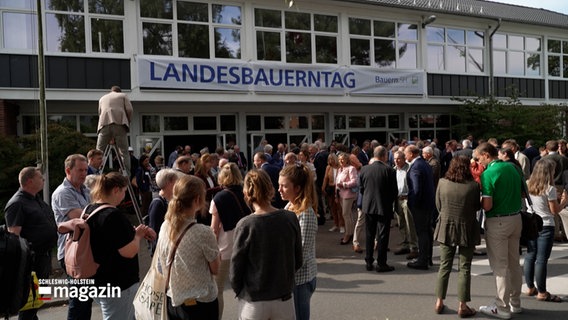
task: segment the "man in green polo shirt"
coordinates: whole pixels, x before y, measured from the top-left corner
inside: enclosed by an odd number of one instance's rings
[[[489,261],[496,281],[497,293],[495,301],[489,305],[480,307],[480,311],[485,314],[503,319],[511,319],[511,313],[518,313],[522,312],[520,300],[522,281],[522,273],[520,263],[519,247],[522,225],[521,217],[519,213],[521,209],[521,190],[522,178],[519,172],[512,163],[502,161],[498,159],[498,151],[492,144],[482,143],[474,151],[474,157],[487,169],[481,174],[482,196],[481,205],[486,214],[485,229],[485,236]]]

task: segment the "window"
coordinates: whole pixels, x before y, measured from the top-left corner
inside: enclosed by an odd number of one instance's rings
[[[142,0],[140,6],[143,34],[143,50],[145,54],[175,56],[193,58],[209,59],[213,57],[218,58],[241,59],[241,6],[213,4],[198,2],[166,0]]]
[[[257,56],[257,60],[274,61],[281,61],[291,63],[324,63],[337,64],[338,22],[337,16],[314,14],[302,12],[272,10],[256,8],[254,13]]]
[[[496,33],[493,38],[494,53],[493,56],[495,69],[495,73],[499,75],[526,76],[541,76],[541,39],[536,37],[528,37],[516,35],[502,34]]]
[[[57,124],[71,130],[78,131],[89,137],[96,137],[97,135],[98,115],[69,115],[51,114],[47,116],[47,124]],[[25,135],[39,133],[40,125],[40,121],[39,116],[33,115],[22,115],[22,133]]]
[[[217,130],[217,117],[215,116],[196,116],[194,117],[193,118],[193,122],[194,130]]]
[[[37,50],[37,18],[35,14],[27,13],[6,12],[2,12],[1,20],[2,22],[2,37],[3,39],[2,48],[9,49],[18,49]]]
[[[417,51],[418,43],[417,26],[413,24],[385,21],[354,18],[349,18],[350,56],[352,65],[364,65],[382,68],[417,69]]]
[[[93,52],[102,53],[124,53],[124,34],[123,30],[124,10],[124,0],[107,1],[103,2],[94,0],[71,0],[63,1],[45,0],[45,18],[46,52],[53,52],[89,53]]]
[[[428,26],[426,29],[428,70],[433,71],[445,71],[455,73],[483,73],[485,69],[484,59],[485,35],[482,31],[465,30],[463,29]]]
[[[164,130],[167,131],[187,131],[189,127],[188,122],[188,117],[186,116],[164,116]]]
[[[337,114],[335,117],[335,125],[334,129],[338,130],[347,129],[393,129],[400,129],[400,115],[396,114],[389,114],[359,115],[350,115]],[[345,123],[349,124],[346,127]]]
[[[568,78],[568,41],[561,40],[557,40],[549,39],[547,43],[548,72],[548,75],[554,77]]]
[[[151,133],[160,132],[160,117],[156,115],[143,115],[142,118],[142,132],[147,133]]]
[[[439,114],[411,114],[408,118],[408,126],[410,129],[410,139],[417,137],[422,140],[438,138],[441,141],[447,141],[449,136],[450,128],[451,124],[449,115]]]

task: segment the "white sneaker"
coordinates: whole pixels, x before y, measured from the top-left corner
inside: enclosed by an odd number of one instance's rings
[[[502,319],[511,319],[511,313],[502,309],[498,308],[495,304],[490,304],[492,305],[484,306],[480,306],[479,311],[484,314]]]
[[[340,227],[340,233],[345,233],[345,228],[344,227]]]
[[[328,230],[331,232],[333,232],[338,230],[338,227],[336,226],[334,226]]]
[[[522,307],[516,307],[512,305],[510,305],[510,312],[514,314],[519,314],[523,312],[523,311]]]

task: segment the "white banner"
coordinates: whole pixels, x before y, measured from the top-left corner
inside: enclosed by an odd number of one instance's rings
[[[204,60],[148,57],[137,56],[139,82],[140,88],[155,88],[201,90],[299,93],[340,95],[353,94],[400,94],[423,95],[425,72],[421,70],[383,70],[374,68],[334,66],[324,65],[293,65],[277,63],[259,62],[247,62],[237,61],[233,62]]]

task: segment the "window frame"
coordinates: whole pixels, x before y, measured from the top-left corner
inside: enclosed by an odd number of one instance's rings
[[[296,14],[296,11],[288,10],[280,10],[273,8],[268,8],[255,6],[253,9],[253,19],[252,23],[253,31],[252,30],[254,49],[254,56],[253,60],[259,61],[302,64],[323,65],[339,65],[340,53],[339,44],[341,28],[340,23],[340,15],[326,12],[316,13],[312,11],[301,11],[300,14],[309,14],[310,25],[308,29],[286,28],[286,13]],[[308,34],[310,41],[310,62],[287,62],[287,38],[286,36],[288,32],[301,33]],[[257,46],[258,42],[258,32],[262,32],[278,34],[280,39],[280,60],[269,60],[259,59]],[[336,39],[335,51],[335,63],[323,62],[317,62],[317,41],[318,37],[327,37]],[[276,11],[280,12],[280,27],[273,27],[257,26],[255,18],[256,14],[256,10]],[[315,25],[315,15],[324,16],[335,17],[337,26],[336,32],[324,31],[317,31]]]
[[[233,61],[243,59],[244,44],[246,39],[245,26],[243,19],[245,7],[243,3],[229,2],[220,1],[216,2],[208,2],[201,0],[172,0],[172,18],[163,18],[141,17],[141,10],[138,11],[138,27],[140,28],[139,37],[139,50],[142,54],[151,56],[155,54],[148,54],[144,53],[144,23],[163,24],[171,26],[171,54],[167,55],[156,55],[154,56],[173,57],[187,59],[227,59]],[[196,57],[180,56],[179,43],[180,45],[178,27],[180,24],[187,25],[192,25],[207,26],[208,48],[209,58]],[[233,29],[239,31],[239,56],[234,58],[218,57],[216,55],[215,29]],[[189,21],[178,18],[178,2],[187,2],[203,4],[207,5],[207,21]],[[213,13],[212,9],[213,5],[237,7],[240,8],[240,15],[241,19],[240,24],[231,24],[213,21]]]
[[[544,74],[548,74],[548,68],[544,69],[544,59],[548,57],[548,52],[544,51],[543,47],[545,40],[542,35],[529,35],[525,34],[503,33],[498,33],[495,35],[505,36],[505,47],[497,47],[493,43],[493,62],[496,62],[496,54],[505,54],[505,73],[495,71],[495,76],[507,76],[519,78],[543,78]],[[523,54],[523,73],[521,74],[512,73],[511,60],[515,60],[510,57],[514,54]],[[537,54],[540,56],[539,61],[539,70],[538,74],[528,74],[527,72],[529,68],[527,64],[527,60],[531,54]],[[527,39],[537,39],[540,43],[539,51],[527,49]],[[515,48],[511,48],[511,38],[522,38],[522,49]]]
[[[420,61],[419,58],[421,49],[420,36],[418,30],[419,25],[417,22],[407,21],[399,21],[377,18],[368,18],[352,16],[348,15],[347,18],[348,27],[347,28],[347,35],[349,42],[349,56],[352,57],[354,56],[350,45],[352,40],[361,41],[367,40],[369,44],[369,64],[353,64],[352,58],[349,60],[349,64],[363,67],[370,67],[383,69],[414,70],[418,69],[420,65]],[[384,66],[379,65],[376,61],[375,50],[375,40],[384,41],[394,41],[395,60],[394,65]],[[408,68],[400,67],[401,59],[399,49],[403,43],[413,44],[415,47],[415,56],[414,67]],[[362,34],[357,34],[351,33],[350,28],[351,19],[362,20],[368,20],[370,23],[370,34],[366,35]],[[375,35],[375,22],[386,23],[394,23],[395,28],[393,36]],[[415,39],[408,39],[402,36],[400,26],[403,25],[410,25],[407,29],[416,30],[416,35]],[[411,28],[409,27],[415,25],[416,29]]]
[[[483,75],[488,73],[488,63],[486,55],[487,51],[487,33],[483,30],[477,30],[470,28],[464,28],[459,26],[429,25],[424,28],[424,45],[426,52],[425,70],[429,72],[457,74],[470,74]],[[463,70],[452,70],[450,67],[450,59],[455,56],[450,55],[450,49],[461,50],[456,47],[462,48],[465,53],[463,61]],[[442,59],[443,64],[442,68],[432,67],[430,63],[431,56],[431,52],[430,48],[437,48],[441,49],[443,60]],[[478,51],[481,50],[482,66],[484,70],[472,67],[472,62],[470,61],[471,51]],[[463,33],[463,42],[454,44],[448,41],[449,31],[459,31]],[[433,29],[443,29],[444,34],[442,41],[429,40],[428,32]],[[474,33],[483,33],[482,45],[478,45],[473,43],[469,44],[468,38],[469,32]]]

